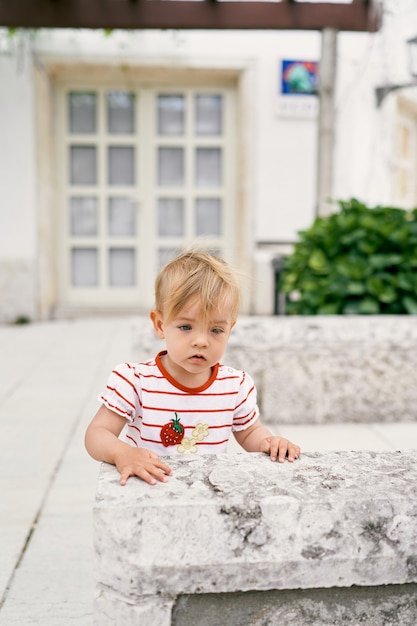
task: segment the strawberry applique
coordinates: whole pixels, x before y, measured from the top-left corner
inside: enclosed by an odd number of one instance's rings
[[[184,426],[180,423],[179,418],[177,413],[175,411],[175,418],[172,419],[162,427],[160,435],[162,443],[165,447],[180,444],[184,436]]]

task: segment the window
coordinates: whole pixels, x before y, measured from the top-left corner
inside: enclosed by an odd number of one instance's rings
[[[61,198],[59,254],[61,298],[64,304],[82,306],[153,306],[153,280],[161,266],[186,245],[202,245],[221,254],[234,247],[235,196],[234,179],[235,139],[233,129],[234,90],[228,88],[186,87],[173,90],[154,87],[133,89],[62,85],[58,91],[60,133],[57,138],[61,181],[59,192]]]

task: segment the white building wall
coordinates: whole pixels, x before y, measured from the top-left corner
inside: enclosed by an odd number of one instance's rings
[[[320,56],[320,36],[318,32],[253,31],[214,32],[206,31],[130,32],[114,31],[108,38],[100,31],[56,31],[40,33],[36,46],[37,54],[42,58],[58,55],[62,58],[81,57],[85,62],[108,58],[112,62],[163,63],[173,67],[189,66],[242,67],[247,64],[254,64],[251,108],[254,114],[250,130],[253,142],[253,198],[255,239],[262,240],[295,241],[297,229],[305,227],[312,221],[315,202],[316,119],[297,118],[291,119],[280,117],[277,105],[280,82],[279,63],[282,58],[306,59],[318,61]]]
[[[36,252],[37,248],[36,225],[36,198],[32,77],[31,59],[23,47],[19,56],[0,56],[0,304],[0,319],[13,320],[21,316],[33,318],[36,314]]]
[[[114,31],[108,38],[102,31],[42,30],[35,35],[31,53],[27,50],[19,64],[16,55],[0,57],[0,321],[10,321],[19,315],[36,316],[37,260],[38,239],[36,217],[36,169],[33,88],[31,66],[33,61],[39,68],[46,59],[78,61],[82,63],[163,63],[169,67],[248,67],[249,106],[244,116],[246,127],[240,131],[249,145],[249,179],[244,183],[248,193],[250,209],[249,237],[255,283],[253,289],[253,313],[272,313],[273,272],[270,260],[274,254],[287,251],[296,238],[298,230],[308,227],[314,218],[316,205],[317,120],[314,116],[285,118],[278,112],[279,62],[284,58],[320,60],[321,38],[317,32]],[[353,196],[371,204],[390,204],[390,152],[392,148],[392,124],[395,113],[395,95],[388,95],[381,108],[375,109],[374,86],[388,82],[404,82],[408,80],[405,39],[417,34],[417,7],[415,2],[398,2],[391,0],[382,31],[378,33],[338,33],[338,68],[336,90],[336,123],[335,166],[333,194],[335,199],[346,199]],[[410,90],[410,97],[416,97],[416,90]]]

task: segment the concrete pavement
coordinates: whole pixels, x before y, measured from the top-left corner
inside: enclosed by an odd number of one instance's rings
[[[99,466],[85,452],[83,442],[85,428],[99,406],[96,397],[106,383],[108,373],[117,362],[141,359],[141,354],[133,354],[134,333],[141,318],[119,317],[70,320],[17,326],[0,326],[0,596],[0,625],[5,626],[22,626],[36,624],[47,626],[93,626],[94,577],[92,535],[92,508]],[[305,451],[349,450],[392,450],[417,448],[417,423],[391,423],[315,425],[294,425],[279,429],[281,433],[300,444]],[[142,323],[150,324],[145,316]]]

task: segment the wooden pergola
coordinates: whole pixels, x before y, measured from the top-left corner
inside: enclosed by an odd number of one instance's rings
[[[340,31],[377,31],[381,25],[380,3],[375,0],[353,0],[349,3],[321,2],[307,2],[292,0],[264,1],[248,0],[84,0],[0,0],[0,26],[15,28],[80,28],[103,29],[215,29],[319,30],[330,28]]]

